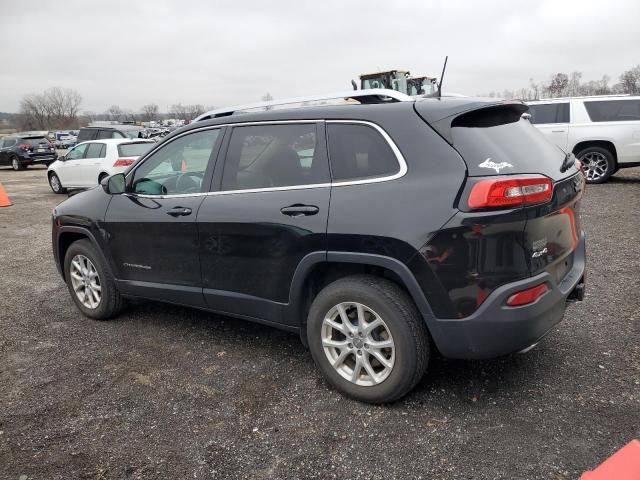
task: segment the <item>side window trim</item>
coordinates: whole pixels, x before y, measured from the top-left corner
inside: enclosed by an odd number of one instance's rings
[[[306,120],[277,120],[220,124],[190,130],[171,139],[173,141],[185,135],[201,131],[218,128],[222,130],[214,147],[215,159],[211,156],[206,177],[212,169],[208,191],[195,193],[183,194],[153,195],[148,198],[173,198],[215,195],[229,195],[247,193],[309,189],[358,185],[390,181],[398,179],[406,175],[408,168],[405,158],[399,148],[385,130],[375,122],[360,120],[335,120],[310,119]],[[220,161],[226,154],[229,144],[231,128],[225,128],[230,127],[253,125],[267,125],[290,124],[293,123],[312,123],[321,124],[326,136],[326,129],[324,125],[333,123],[340,124],[357,124],[369,126],[377,130],[389,146],[394,154],[399,165],[399,171],[391,175],[356,180],[332,181],[325,183],[237,190],[220,190],[224,161]],[[126,173],[128,185],[136,170],[141,165],[160,148],[164,147],[167,143],[163,142],[145,154],[136,164],[133,169]],[[145,194],[130,194],[145,198]],[[323,150],[328,151],[328,145],[325,143]]]
[[[375,123],[367,121],[353,120],[329,120],[325,123],[332,124],[356,124],[372,127],[380,134],[390,147],[395,156],[400,168],[397,172],[391,175],[387,175],[357,180],[345,180],[336,182],[332,181],[331,185],[336,186],[359,185],[363,184],[376,183],[390,181],[403,177],[408,172],[408,167],[403,155],[395,143],[385,130]]]

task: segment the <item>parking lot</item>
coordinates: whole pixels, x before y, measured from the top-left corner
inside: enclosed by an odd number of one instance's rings
[[[87,320],[77,310],[55,268],[51,253],[50,210],[66,197],[51,193],[42,167],[17,172],[0,168],[0,181],[15,205],[0,209],[0,473],[2,479],[242,478],[441,479],[575,479],[640,434],[640,168],[623,170],[604,185],[589,185],[581,208],[588,241],[587,300],[569,306],[563,322],[533,351],[489,361],[450,361],[434,356],[427,375],[413,392],[393,405],[373,406],[355,402],[329,389],[316,371],[311,358],[295,335],[239,320],[168,305],[145,303],[131,305],[117,320],[102,322]]]

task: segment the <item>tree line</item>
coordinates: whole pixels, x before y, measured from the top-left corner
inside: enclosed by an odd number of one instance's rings
[[[501,92],[493,91],[481,96],[498,97],[509,99],[518,99],[527,101],[548,98],[618,94],[640,95],[640,64],[620,74],[618,83],[611,84],[611,78],[607,75],[603,75],[601,79],[582,82],[582,72],[562,73],[552,74],[547,81],[537,82],[532,78],[529,82],[529,86],[514,90],[505,90]]]
[[[158,105],[153,103],[144,105],[137,111],[123,108],[118,105],[112,105],[103,112],[84,111],[80,112],[82,97],[78,92],[72,89],[57,87],[52,87],[41,93],[25,95],[21,100],[19,113],[15,115],[4,113],[0,121],[6,126],[12,126],[21,130],[41,130],[76,129],[95,121],[114,121],[121,122],[125,121],[148,122],[154,120],[158,121],[169,118],[187,121],[191,121],[206,111],[213,110],[214,106],[205,106],[201,104],[185,104],[179,103],[171,105],[166,113],[161,113]],[[262,97],[263,101],[273,100],[268,92]]]

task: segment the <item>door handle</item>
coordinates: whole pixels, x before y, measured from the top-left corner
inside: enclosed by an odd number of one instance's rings
[[[319,208],[316,206],[299,204],[295,204],[290,206],[281,208],[281,212],[282,214],[294,217],[315,215],[319,212]]]
[[[564,130],[552,130],[552,133],[563,133],[566,131]]]
[[[189,208],[177,206],[167,211],[166,213],[174,217],[183,216],[187,216],[191,214],[192,212],[191,208]]]

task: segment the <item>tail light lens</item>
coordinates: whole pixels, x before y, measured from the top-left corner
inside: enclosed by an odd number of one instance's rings
[[[135,162],[135,158],[121,158],[117,159],[113,166],[116,167],[126,167],[131,165]]]
[[[515,177],[505,177],[481,180],[474,184],[469,195],[468,204],[470,209],[497,208],[542,203],[551,200],[553,192],[553,184],[550,178],[541,175],[530,175]]]
[[[30,146],[29,144],[21,144],[17,147],[22,150],[27,151],[29,150]]]
[[[547,285],[543,283],[534,287],[518,292],[510,296],[507,300],[506,304],[509,306],[520,306],[532,303],[543,295],[548,291]]]

